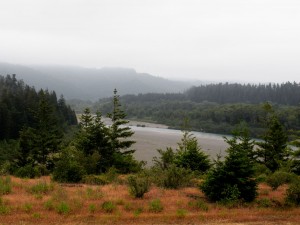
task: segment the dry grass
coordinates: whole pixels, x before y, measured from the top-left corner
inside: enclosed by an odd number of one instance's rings
[[[283,204],[286,187],[280,187],[277,191],[272,191],[267,185],[260,185],[258,199],[270,199],[272,207],[259,207],[258,203],[246,205],[231,209],[216,204],[208,203],[201,192],[196,188],[186,188],[178,190],[168,190],[152,187],[150,191],[146,193],[143,199],[135,199],[129,195],[128,190],[126,185],[113,184],[103,186],[81,185],[64,185],[54,184],[53,189],[39,197],[28,191],[28,188],[42,181],[49,183],[51,182],[49,177],[44,177],[40,179],[21,179],[12,177],[12,193],[2,196],[4,204],[10,209],[6,214],[0,214],[0,224],[207,224],[211,225],[218,224],[230,224],[241,225],[245,224],[254,225],[265,225],[286,224],[293,225],[300,224],[300,208],[284,208],[280,206]],[[163,206],[163,211],[158,213],[153,213],[149,211],[149,203],[155,199],[160,199]],[[191,207],[191,203],[199,200],[203,201],[208,206],[208,210],[202,210],[196,207]],[[115,208],[110,212],[103,210],[101,203],[111,201]],[[61,205],[65,206],[58,209]]]

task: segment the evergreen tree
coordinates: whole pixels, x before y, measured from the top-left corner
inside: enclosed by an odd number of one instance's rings
[[[108,136],[108,128],[103,124],[101,113],[97,112],[95,116],[93,116],[87,107],[84,112],[80,118],[80,131],[77,133],[75,142],[77,149],[81,150],[86,158],[86,165],[88,173],[96,173],[105,172],[111,165],[111,155],[109,151]]]
[[[183,131],[183,136],[180,143],[178,143],[178,149],[176,153],[174,161],[177,166],[187,168],[193,170],[191,171],[206,172],[210,167],[210,163],[209,156],[203,152],[198,143],[197,139],[192,134],[187,131]]]
[[[113,108],[112,113],[109,113],[108,116],[111,120],[112,121],[112,125],[110,127],[109,133],[111,149],[113,153],[130,154],[134,153],[134,150],[126,150],[129,148],[135,143],[135,141],[129,140],[126,139],[130,138],[134,133],[129,127],[124,125],[129,124],[129,121],[125,119],[126,115],[122,109],[121,110],[121,105],[119,101],[119,95],[117,95],[117,91],[115,88],[114,92],[113,101]]]
[[[130,170],[136,170],[138,166],[137,162],[132,155],[136,150],[128,149],[136,142],[131,140],[127,140],[135,133],[126,125],[129,121],[125,119],[126,115],[122,109],[121,110],[121,105],[119,101],[119,95],[117,95],[117,91],[115,88],[113,99],[113,108],[112,113],[108,114],[108,117],[112,120],[112,124],[109,128],[109,135],[110,153],[113,159],[113,165],[118,169],[123,172],[130,172]]]
[[[59,149],[59,145],[62,139],[62,132],[59,127],[52,107],[48,101],[46,94],[42,91],[40,91],[41,100],[39,101],[39,105],[38,110],[36,114],[36,124],[34,128],[30,127],[22,130],[20,140],[21,154],[20,163],[21,167],[24,163],[30,163],[33,165],[40,165],[50,170],[54,169],[53,168],[53,162],[55,154]]]
[[[253,161],[249,156],[249,152],[248,146],[251,146],[251,143],[249,143],[247,137],[239,136],[236,134],[234,134],[232,139],[225,138],[225,141],[229,144],[229,148],[227,150],[228,155],[225,157],[225,161],[221,163],[220,159],[217,160],[214,167],[212,169],[208,174],[205,180],[201,186],[201,189],[208,198],[213,201],[230,201],[243,200],[247,202],[254,200],[257,194],[257,184],[254,178],[254,174]]]
[[[258,161],[264,164],[273,172],[277,170],[280,166],[282,162],[288,160],[290,153],[287,147],[287,143],[288,139],[287,134],[284,129],[277,116],[273,110],[271,104],[265,103],[265,109],[267,113],[266,119],[266,123],[267,129],[263,136],[262,135],[263,142],[259,142],[255,143],[260,147],[257,151]]]

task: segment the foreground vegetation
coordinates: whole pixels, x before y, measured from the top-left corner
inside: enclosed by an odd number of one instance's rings
[[[124,176],[118,176],[116,180],[109,184],[100,186],[96,185],[79,184],[77,185],[59,184],[51,181],[49,177],[42,177],[38,179],[22,179],[9,176],[11,191],[1,196],[0,211],[1,224],[16,224],[22,222],[24,224],[81,224],[90,223],[113,224],[151,224],[155,223],[168,224],[183,224],[194,223],[217,224],[237,223],[248,224],[298,224],[300,217],[300,208],[293,208],[285,204],[285,192],[288,186],[284,185],[274,191],[264,183],[259,185],[257,200],[251,203],[245,204],[241,203],[235,206],[223,204],[210,203],[196,186],[181,188],[177,190],[160,188],[153,184],[149,190],[141,200],[133,197],[128,190],[128,185]]]
[[[293,149],[289,146],[288,133],[271,104],[265,103],[263,107],[264,114],[261,141],[252,140],[246,123],[242,123],[233,132],[231,138],[224,138],[228,145],[225,157],[212,160],[202,150],[197,140],[188,130],[188,120],[186,122],[182,137],[176,148],[157,149],[160,156],[153,158],[154,165],[150,168],[145,167],[145,163],[136,161],[133,156],[134,150],[130,147],[135,143],[131,139],[133,132],[127,125],[126,115],[121,106],[117,90],[114,90],[111,112],[106,115],[111,119],[111,126],[104,125],[100,111],[94,117],[88,107],[81,116],[79,125],[73,133],[63,136],[61,127],[56,121],[63,115],[53,110],[45,92],[41,90],[41,97],[38,101],[34,122],[21,129],[16,139],[4,139],[0,144],[0,212],[9,221],[19,217],[12,217],[12,212],[17,213],[22,219],[47,221],[48,218],[56,218],[63,215],[63,220],[69,215],[76,215],[75,220],[68,219],[72,222],[89,216],[102,222],[108,221],[131,220],[141,218],[147,222],[152,218],[161,222],[176,220],[198,221],[202,220],[215,221],[219,220],[240,221],[255,221],[260,214],[267,222],[274,209],[281,210],[272,220],[295,222],[288,215],[294,215],[300,205],[300,142],[296,139],[293,143]],[[247,217],[228,218],[222,214],[229,208],[234,210],[227,216],[233,216],[250,210],[251,219]],[[18,84],[14,78],[6,77],[14,84]],[[270,197],[279,190],[280,195]],[[65,123],[66,131],[71,128]],[[9,175],[27,179],[22,180]],[[37,180],[29,179],[43,177]]]

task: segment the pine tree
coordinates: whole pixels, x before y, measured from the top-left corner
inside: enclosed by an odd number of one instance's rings
[[[112,113],[108,114],[108,116],[111,120],[112,121],[112,125],[110,127],[109,133],[110,139],[111,149],[113,153],[130,154],[134,153],[134,150],[126,150],[129,148],[135,143],[135,141],[129,140],[126,139],[129,138],[135,133],[129,128],[130,127],[126,126],[124,126],[130,122],[124,118],[127,116],[121,108],[121,105],[119,101],[119,95],[117,95],[117,91],[115,88],[114,92],[113,101],[113,109]]]
[[[206,172],[210,167],[210,163],[209,156],[203,152],[198,143],[197,139],[191,133],[187,131],[183,131],[183,136],[180,143],[178,143],[178,148],[175,157],[174,161],[177,166],[187,168],[193,170],[191,171]]]
[[[225,157],[225,161],[221,163],[220,159],[217,160],[214,167],[212,169],[208,174],[205,180],[201,186],[201,189],[210,200],[215,201],[236,201],[241,199],[247,202],[253,201],[257,194],[257,184],[254,178],[254,169],[253,165],[254,161],[249,157],[249,150],[248,146],[251,146],[251,143],[249,143],[248,138],[243,136],[245,134],[237,135],[239,134],[234,134],[232,139],[225,138],[225,141],[229,144],[229,148],[227,150],[228,155]]]
[[[109,135],[110,153],[112,157],[112,166],[114,166],[121,172],[126,173],[131,171],[138,170],[140,166],[134,158],[132,154],[136,151],[129,148],[136,142],[131,140],[127,140],[135,133],[126,125],[129,121],[125,119],[126,115],[122,109],[121,110],[121,105],[119,101],[119,95],[117,95],[117,91],[115,88],[113,99],[113,108],[112,113],[108,114],[108,117],[112,120],[112,124],[109,129]]]
[[[111,155],[109,151],[108,136],[108,128],[104,124],[102,120],[102,116],[100,112],[97,112],[95,116],[93,116],[87,107],[84,112],[80,118],[80,131],[77,133],[75,143],[76,147],[83,152],[87,160],[86,165],[88,173],[98,173],[105,172],[111,165]]]
[[[263,136],[262,135],[263,142],[257,142],[256,144],[260,147],[257,151],[258,161],[264,164],[273,172],[277,170],[280,166],[283,161],[287,161],[289,157],[289,151],[287,147],[287,143],[288,139],[287,134],[284,129],[277,116],[273,110],[271,104],[265,104],[265,109],[267,113],[266,122],[267,129]]]

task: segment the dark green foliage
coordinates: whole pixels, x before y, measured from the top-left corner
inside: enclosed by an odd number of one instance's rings
[[[263,142],[257,142],[256,144],[260,147],[257,151],[257,159],[264,164],[273,172],[279,169],[281,165],[281,163],[288,160],[290,153],[287,147],[287,143],[288,139],[287,134],[279,120],[277,116],[274,112],[270,104],[266,103],[264,107],[267,113],[265,120],[267,129],[263,136],[262,135]]]
[[[75,141],[75,145],[78,150],[82,151],[86,159],[85,166],[88,174],[93,174],[104,172],[112,166],[112,160],[111,153],[109,147],[108,129],[102,121],[101,113],[97,112],[96,116],[92,116],[91,111],[87,108],[80,118],[80,129],[76,136]]]
[[[143,198],[144,194],[148,192],[150,188],[150,180],[149,175],[144,173],[139,173],[141,174],[133,175],[129,176],[127,180],[128,182],[129,190],[130,194],[136,198]]]
[[[112,152],[126,154],[131,154],[135,151],[133,150],[126,150],[132,146],[136,142],[126,139],[131,137],[134,133],[130,128],[125,126],[129,121],[125,119],[126,115],[122,109],[121,110],[121,106],[119,102],[119,96],[117,95],[117,91],[115,88],[114,92],[113,101],[113,108],[112,113],[109,113],[108,116],[111,119],[112,123],[109,130],[110,144]]]
[[[297,180],[296,178],[289,186],[289,187],[286,192],[286,202],[289,203],[296,204],[294,205],[300,206],[300,180],[299,176]]]
[[[75,183],[81,181],[83,177],[86,173],[85,169],[81,163],[82,157],[83,159],[82,154],[75,149],[71,147],[65,149],[60,153],[60,157],[59,161],[55,164],[55,168],[53,172],[53,178],[55,181],[62,182],[68,182]]]
[[[16,169],[14,173],[15,176],[22,178],[33,178],[40,177],[42,174],[39,168],[40,167],[34,166],[31,164],[27,164],[23,166]]]
[[[19,132],[25,127],[36,127],[36,117],[35,112],[38,112],[39,105],[39,101],[41,101],[42,96],[33,88],[27,85],[22,81],[18,81],[15,75],[7,75],[6,77],[0,76],[0,140],[7,139],[17,139],[19,136]],[[76,116],[74,111],[72,111],[70,107],[66,106],[64,101],[57,101],[55,92],[41,91],[45,93],[45,97],[54,111],[55,117],[59,122],[58,126],[61,128],[66,125],[72,125],[77,124]]]
[[[247,202],[253,201],[257,194],[257,184],[254,178],[254,174],[253,161],[249,156],[249,149],[244,149],[244,146],[252,146],[248,141],[247,135],[245,132],[242,137],[235,134],[232,139],[225,139],[229,146],[227,150],[228,155],[225,157],[225,161],[223,163],[218,159],[215,164],[215,165],[208,174],[205,180],[201,185],[201,189],[208,198],[212,201],[234,201],[242,199]]]
[[[112,112],[107,115],[112,120],[112,125],[110,126],[108,134],[109,139],[110,157],[111,155],[114,163],[110,166],[114,165],[119,171],[123,173],[127,173],[133,170],[139,166],[136,160],[133,159],[132,155],[135,150],[130,149],[135,142],[131,140],[127,140],[135,133],[126,125],[129,121],[125,119],[126,115],[121,108],[119,101],[119,96],[117,95],[117,91],[115,88],[113,99],[113,107]]]
[[[226,101],[227,95],[217,95],[224,98],[224,103],[215,101],[209,97],[200,101],[193,101],[185,94],[141,94],[139,95],[131,95],[123,96],[119,99],[125,107],[128,118],[139,120],[150,121],[165,124],[172,128],[181,129],[182,118],[188,118],[190,127],[193,130],[213,133],[230,134],[234,127],[244,120],[250,127],[251,136],[260,137],[264,130],[262,119],[265,113],[261,105],[264,101],[256,101],[257,97],[253,98],[254,102],[250,100],[244,101]],[[293,106],[289,105],[278,105],[274,104],[274,109],[278,115],[280,122],[290,131],[295,131],[300,130],[300,114],[298,103]],[[106,98],[97,102],[95,108],[101,108],[103,113],[111,111],[112,106]],[[224,90],[222,84],[219,91],[216,87],[216,93]],[[236,98],[242,97],[238,95],[231,95]],[[266,97],[259,93],[259,97]],[[200,94],[199,99],[204,98]],[[281,92],[280,97],[285,95]],[[276,102],[273,97],[272,102]],[[243,88],[248,88],[248,86]]]

